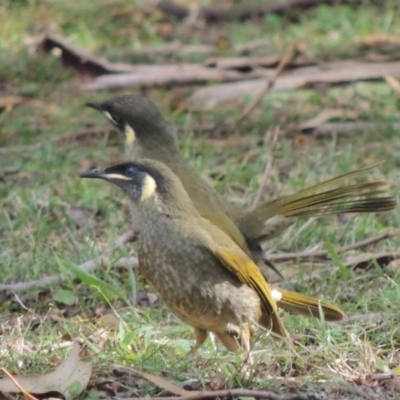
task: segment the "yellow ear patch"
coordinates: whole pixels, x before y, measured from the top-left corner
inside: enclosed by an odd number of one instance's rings
[[[147,175],[146,176],[143,182],[142,189],[142,193],[139,201],[143,202],[147,200],[153,196],[155,194],[157,186],[155,181],[151,176]]]
[[[125,124],[125,131],[124,129],[125,137],[125,144],[127,145],[131,145],[135,142],[136,136],[135,132],[132,127],[127,124]]]

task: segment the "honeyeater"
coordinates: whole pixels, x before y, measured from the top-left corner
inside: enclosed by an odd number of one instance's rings
[[[103,169],[95,168],[80,175],[84,178],[97,178],[112,182],[126,192],[133,202],[132,223],[138,233],[140,272],[152,282],[167,304],[185,321],[190,322],[186,314],[175,310],[174,300],[183,307],[189,307],[191,302],[196,302],[194,316],[200,313],[197,309],[203,300],[212,308],[216,307],[222,313],[225,306],[218,301],[213,305],[220,292],[228,297],[232,285],[232,294],[241,305],[247,302],[245,294],[256,292],[265,306],[261,307],[263,327],[271,327],[272,331],[283,336],[285,332],[276,313],[276,305],[285,310],[308,316],[319,316],[321,312],[328,321],[340,320],[345,315],[338,307],[311,297],[278,288],[270,289],[268,284],[251,258],[231,237],[208,220],[200,215],[177,176],[165,165],[155,160],[144,159],[134,163],[128,162]],[[182,285],[184,290],[176,295]],[[256,297],[252,293],[251,302]],[[271,317],[273,322],[265,322]],[[215,334],[223,334],[216,329]],[[237,292],[233,287],[240,287]]]
[[[241,345],[249,355],[251,341],[255,324],[271,330],[277,337],[289,337],[277,311],[282,293],[280,289],[272,289],[262,275],[259,269],[246,252],[226,233],[200,214],[177,176],[165,165],[155,160],[143,159],[136,162],[126,162],[106,168],[96,168],[81,174],[82,178],[97,178],[113,183],[125,192],[131,200],[132,216],[132,223],[138,233],[138,248],[139,270],[154,286],[167,306],[181,319],[195,329],[196,349],[205,341],[208,332],[213,332],[228,350],[235,351]],[[320,303],[321,309],[329,315],[343,316],[343,312],[336,307],[325,303]],[[303,295],[304,300],[318,305],[318,300]],[[287,292],[289,296],[302,296],[295,293]]]

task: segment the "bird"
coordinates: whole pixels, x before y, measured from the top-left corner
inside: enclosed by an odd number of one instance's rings
[[[289,339],[290,337],[278,313],[276,295],[262,275],[258,267],[247,253],[243,251],[231,237],[199,213],[178,177],[163,163],[150,159],[142,159],[134,162],[125,162],[105,168],[93,168],[79,175],[83,178],[102,179],[115,185],[124,191],[129,197],[132,210],[132,221],[138,234],[138,248],[139,270],[142,275],[151,282],[164,302],[180,319],[194,328],[196,344],[193,349],[198,349],[205,341],[209,332],[213,333],[229,351],[237,351],[241,346],[249,358],[255,325],[259,325],[271,331],[275,337]]]
[[[384,212],[396,208],[396,200],[388,194],[388,183],[382,180],[348,185],[342,185],[346,180],[368,172],[374,166],[370,166],[353,171],[302,190],[294,194],[273,200],[263,202],[252,211],[246,211],[229,202],[203,179],[188,163],[182,156],[169,126],[157,106],[149,99],[142,96],[124,95],[101,102],[90,102],[85,105],[103,113],[125,137],[125,160],[145,158],[161,161],[171,169],[180,179],[200,214],[226,233],[244,250],[251,253],[257,264],[264,258],[260,244],[277,236],[300,217],[320,217],[333,214],[357,212]]]
[[[104,169],[92,169],[82,174],[81,177],[103,179],[113,183],[128,193],[136,206],[135,210],[132,214],[132,223],[140,237],[147,239],[147,243],[152,242],[146,249],[156,256],[163,251],[172,253],[176,252],[179,262],[191,265],[190,261],[193,257],[197,264],[198,243],[195,237],[199,236],[201,242],[208,231],[213,244],[209,246],[220,255],[219,242],[224,243],[228,251],[233,251],[232,255],[235,266],[227,266],[228,270],[233,269],[233,273],[238,276],[239,280],[255,284],[262,283],[263,287],[270,288],[249,255],[245,252],[234,242],[232,238],[209,221],[201,216],[188,195],[178,177],[165,165],[154,160],[145,159],[134,163],[127,162]],[[321,313],[326,321],[339,321],[346,315],[339,307],[316,298],[276,287],[270,289],[263,289],[279,308],[301,315],[318,317]],[[182,275],[182,281],[195,282],[200,278],[196,268],[189,267]],[[140,270],[158,288],[162,283],[163,278],[158,269],[154,272],[156,277],[160,282],[153,282],[153,277],[148,275],[147,270],[154,267],[150,266]],[[170,232],[170,225],[163,232],[162,223],[169,214],[174,222],[176,233]],[[272,330],[277,333],[282,333],[279,322],[272,325]],[[212,277],[214,273],[210,266],[202,276],[206,274]],[[144,254],[147,265],[152,256]],[[221,274],[219,267],[215,267],[217,277]],[[227,261],[222,253],[221,258],[223,263]],[[143,230],[149,232],[149,236],[144,236]],[[276,312],[275,306],[270,306],[272,312]],[[142,208],[148,211],[144,214],[140,212]],[[163,218],[158,218],[158,212],[162,213]],[[147,217],[147,212],[153,213],[151,217]],[[151,205],[151,209],[146,208],[147,204]],[[145,202],[151,198],[152,202]],[[166,257],[160,255],[161,260]],[[156,264],[162,263],[159,259]],[[157,239],[157,234],[162,235]],[[201,272],[203,267],[198,267]],[[151,230],[156,231],[152,235]]]

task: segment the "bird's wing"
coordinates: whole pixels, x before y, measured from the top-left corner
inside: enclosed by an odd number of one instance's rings
[[[233,247],[225,247],[217,246],[213,251],[214,254],[224,267],[226,268],[237,277],[240,282],[247,285],[256,291],[259,296],[260,297],[263,309],[270,319],[271,330],[275,333],[283,337],[289,336],[277,312],[277,306],[270,288],[268,284],[261,274],[258,268],[248,256],[238,249],[234,249]]]

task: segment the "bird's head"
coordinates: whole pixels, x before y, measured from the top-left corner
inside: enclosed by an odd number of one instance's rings
[[[161,112],[153,102],[146,98],[141,96],[125,95],[102,102],[90,102],[85,105],[102,112],[118,129],[125,136],[125,144],[127,147],[140,146],[148,151],[153,149],[175,147],[175,143],[173,138],[169,131],[168,126]]]
[[[126,192],[135,203],[140,204],[148,203],[157,205],[157,207],[165,213],[173,215],[177,215],[187,211],[198,214],[178,177],[166,166],[160,162],[154,160],[144,159],[139,162],[128,162],[117,164],[113,166],[105,168],[93,168],[79,175],[83,178],[93,178],[105,180],[114,184]]]

